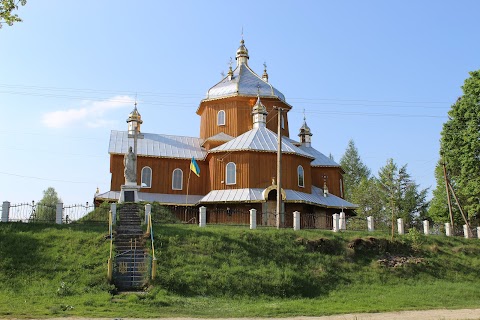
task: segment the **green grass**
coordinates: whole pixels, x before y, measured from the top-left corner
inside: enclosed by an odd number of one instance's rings
[[[1,223],[0,231],[0,317],[15,317],[19,318],[80,316],[97,317],[259,317],[314,316],[343,313],[444,308],[478,308],[480,304],[480,241],[476,239],[451,238],[421,235],[398,237],[392,242],[387,234],[375,233],[373,239],[371,234],[356,232],[337,234],[327,231],[303,231],[264,229],[254,230],[238,227],[209,226],[205,228],[175,224],[154,226],[158,264],[156,281],[142,294],[113,295],[114,289],[106,280],[106,266],[109,250],[106,227],[85,224],[60,226],[36,224]],[[415,263],[409,263],[395,268],[383,266],[378,260],[389,256],[416,257]]]

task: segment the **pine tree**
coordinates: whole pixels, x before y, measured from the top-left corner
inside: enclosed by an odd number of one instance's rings
[[[348,144],[347,148],[340,160],[340,164],[345,172],[344,179],[345,199],[352,200],[352,195],[355,189],[360,183],[364,179],[369,179],[370,175],[370,170],[361,160],[357,149],[353,140],[351,139]]]

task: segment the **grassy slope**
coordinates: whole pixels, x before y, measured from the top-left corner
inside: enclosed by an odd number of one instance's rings
[[[476,239],[433,237],[418,237],[415,243],[419,250],[412,250],[412,242],[406,237],[392,243],[380,234],[375,234],[376,240],[367,240],[370,235],[354,232],[335,234],[327,231],[249,230],[244,228],[211,226],[201,229],[195,226],[170,225],[155,226],[158,267],[157,278],[147,294],[112,296],[109,292],[112,288],[105,280],[107,259],[109,247],[105,239],[106,227],[90,226],[66,226],[11,224],[0,224],[0,316],[31,317],[80,315],[85,316],[120,317],[187,316],[221,317],[319,315],[338,313],[415,309],[480,307],[480,242]],[[387,268],[376,262],[387,254],[420,257],[416,262],[395,268]]]

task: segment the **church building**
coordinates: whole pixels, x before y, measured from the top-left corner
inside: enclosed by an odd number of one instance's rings
[[[230,67],[227,75],[207,91],[196,112],[200,119],[200,137],[190,137],[141,132],[141,123],[150,119],[142,119],[136,105],[128,119],[127,131],[112,131],[109,144],[111,183],[110,191],[96,195],[95,202],[120,200],[121,186],[125,184],[124,169],[124,156],[136,143],[137,155],[137,183],[139,187],[138,201],[157,202],[172,207],[206,207],[207,211],[220,209],[243,210],[255,209],[260,213],[270,213],[276,210],[277,188],[276,181],[277,173],[278,127],[281,132],[281,186],[282,208],[286,222],[295,210],[325,218],[344,210],[349,215],[357,206],[343,199],[343,171],[339,164],[312,147],[312,131],[308,126],[305,119],[298,130],[298,138],[291,138],[288,114],[292,107],[281,92],[270,83],[266,66],[261,77],[248,66],[249,54],[242,38],[236,54],[236,68]],[[198,176],[190,168],[200,172]]]

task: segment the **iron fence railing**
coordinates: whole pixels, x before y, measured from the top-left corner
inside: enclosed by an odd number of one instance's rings
[[[47,205],[40,203],[36,203],[33,201],[30,203],[22,203],[10,205],[9,216],[9,221],[18,222],[37,222],[54,223],[56,218],[56,206],[52,205]]]
[[[104,208],[106,209],[100,207],[96,209],[93,204],[85,203],[87,204],[77,204],[65,206],[63,208],[63,222],[68,223],[85,220],[103,222],[108,222],[108,210],[110,209]]]

